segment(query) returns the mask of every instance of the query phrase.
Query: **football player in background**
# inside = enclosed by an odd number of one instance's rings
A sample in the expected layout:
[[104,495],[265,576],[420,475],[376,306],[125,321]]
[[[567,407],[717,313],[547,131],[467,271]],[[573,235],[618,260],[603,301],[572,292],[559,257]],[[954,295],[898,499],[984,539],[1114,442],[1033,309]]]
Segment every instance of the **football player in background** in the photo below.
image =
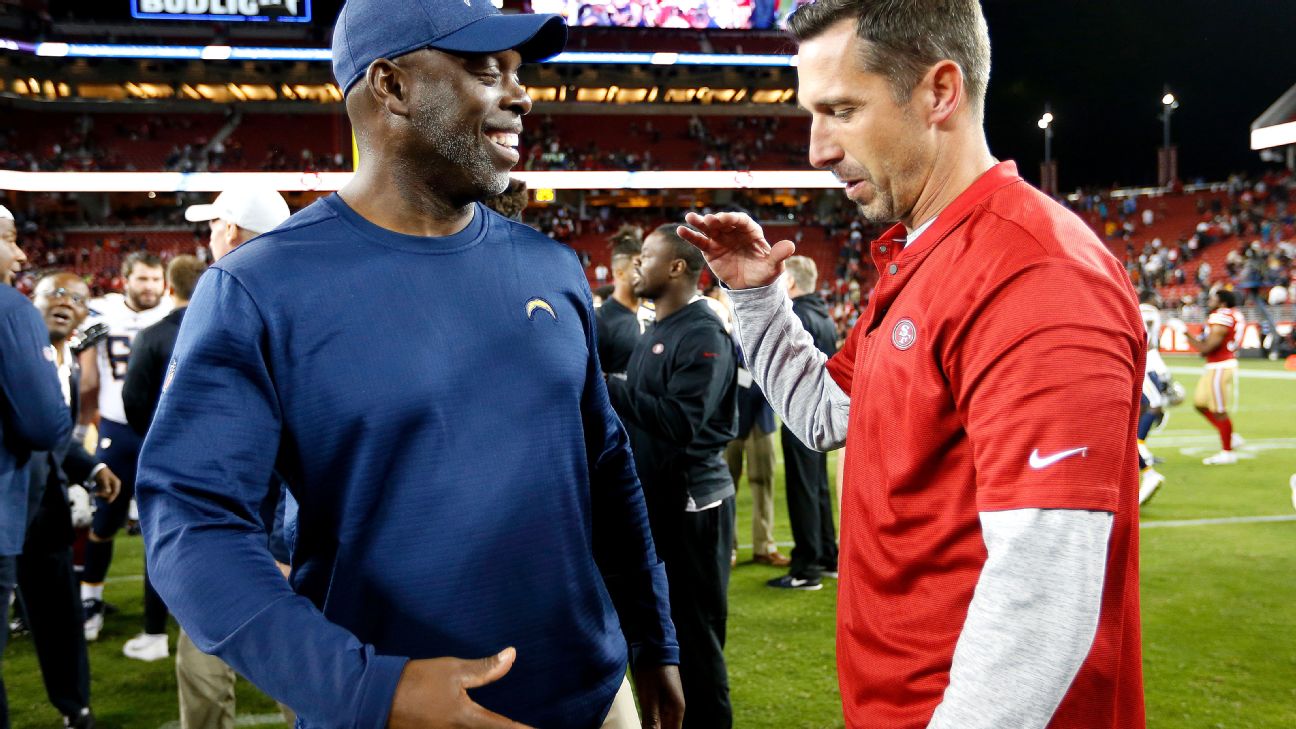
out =
[[1200,339],[1188,338],[1189,345],[1206,359],[1205,371],[1195,390],[1194,406],[1219,432],[1222,448],[1218,454],[1203,459],[1204,465],[1228,465],[1236,463],[1237,457],[1233,448],[1242,443],[1242,439],[1234,434],[1229,412],[1237,398],[1236,386],[1237,356],[1245,329],[1245,317],[1235,308],[1237,300],[1233,291],[1219,288],[1212,293],[1208,302],[1209,312],[1206,329]]
[[[165,317],[173,309],[169,301],[164,301],[165,275],[161,259],[150,253],[138,250],[123,260],[124,295],[113,294],[91,301],[89,325],[104,323],[109,329],[107,337],[94,348],[81,354],[81,410],[77,436],[83,438],[87,427],[97,419],[98,443],[94,459],[105,464],[121,479],[121,493],[113,502],[97,497],[92,527],[86,547],[81,596],[85,613],[85,637],[87,641],[97,640],[104,623],[103,584],[111,562],[115,535],[127,521],[134,492],[136,468],[142,439],[128,424],[122,400],[122,388],[134,339],[137,333]],[[167,609],[152,587],[146,572],[144,581],[145,599],[145,633],[164,633]]]
[[1140,477],[1139,504],[1143,505],[1149,501],[1165,481],[1165,476],[1154,469],[1154,457],[1147,445],[1146,441],[1152,429],[1163,421],[1167,404],[1165,392],[1170,383],[1169,374],[1159,350],[1159,342],[1162,325],[1158,296],[1155,291],[1145,290],[1140,293],[1140,310],[1148,339],[1148,348],[1145,366],[1138,431],[1138,442]]

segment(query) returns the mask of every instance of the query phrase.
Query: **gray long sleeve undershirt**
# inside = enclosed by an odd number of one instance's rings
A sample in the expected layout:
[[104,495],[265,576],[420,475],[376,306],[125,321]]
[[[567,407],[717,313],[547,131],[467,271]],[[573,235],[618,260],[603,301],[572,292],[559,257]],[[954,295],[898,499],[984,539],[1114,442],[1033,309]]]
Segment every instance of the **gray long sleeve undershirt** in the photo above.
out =
[[[927,729],[1045,729],[1090,650],[1098,625],[1109,539],[1113,520],[1112,513],[1075,510],[1023,509],[979,514],[987,555],[956,647],[948,687]],[[792,312],[791,303],[781,281],[766,287],[730,291],[740,341],[749,369],[786,425],[810,447],[828,451],[845,443],[850,399],[826,371],[827,357],[819,352]]]

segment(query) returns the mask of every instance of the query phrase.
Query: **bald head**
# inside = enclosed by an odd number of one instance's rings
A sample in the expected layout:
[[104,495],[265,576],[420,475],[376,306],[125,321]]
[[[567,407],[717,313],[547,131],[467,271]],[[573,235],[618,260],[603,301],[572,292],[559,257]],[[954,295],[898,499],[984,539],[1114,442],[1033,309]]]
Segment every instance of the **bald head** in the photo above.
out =
[[18,245],[15,221],[11,218],[0,217],[0,284],[12,285],[14,278],[28,258]]
[[89,288],[79,276],[66,272],[57,272],[45,276],[38,282],[33,294],[33,302],[41,314],[49,332],[51,344],[60,345],[84,322],[88,314]]

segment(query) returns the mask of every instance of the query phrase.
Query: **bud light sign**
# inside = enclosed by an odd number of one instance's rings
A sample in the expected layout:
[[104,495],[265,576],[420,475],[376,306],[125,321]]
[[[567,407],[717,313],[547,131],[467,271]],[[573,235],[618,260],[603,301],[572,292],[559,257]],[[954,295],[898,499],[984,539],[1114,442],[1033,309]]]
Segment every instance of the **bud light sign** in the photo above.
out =
[[311,20],[310,0],[131,0],[132,17],[144,19],[197,20],[217,21],[292,22],[306,23]]

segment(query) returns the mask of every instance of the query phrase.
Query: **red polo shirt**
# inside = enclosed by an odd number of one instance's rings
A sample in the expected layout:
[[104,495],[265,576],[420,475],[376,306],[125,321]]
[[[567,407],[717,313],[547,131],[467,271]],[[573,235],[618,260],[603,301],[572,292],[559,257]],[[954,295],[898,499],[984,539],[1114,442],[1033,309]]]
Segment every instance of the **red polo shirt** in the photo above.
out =
[[870,246],[881,279],[844,349],[827,363],[831,376],[851,397],[842,516],[838,641],[839,674],[847,724],[858,729],[923,729],[947,688],[952,658],[986,554],[977,512],[1033,508],[1094,510],[1114,512],[1099,626],[1092,650],[1052,721],[1052,729],[1131,729],[1144,727],[1139,616],[1136,423],[1146,342],[1134,290],[1124,269],[1079,218],[1018,178],[1013,162],[993,167],[958,197],[914,243],[904,248],[905,229],[898,225]]

